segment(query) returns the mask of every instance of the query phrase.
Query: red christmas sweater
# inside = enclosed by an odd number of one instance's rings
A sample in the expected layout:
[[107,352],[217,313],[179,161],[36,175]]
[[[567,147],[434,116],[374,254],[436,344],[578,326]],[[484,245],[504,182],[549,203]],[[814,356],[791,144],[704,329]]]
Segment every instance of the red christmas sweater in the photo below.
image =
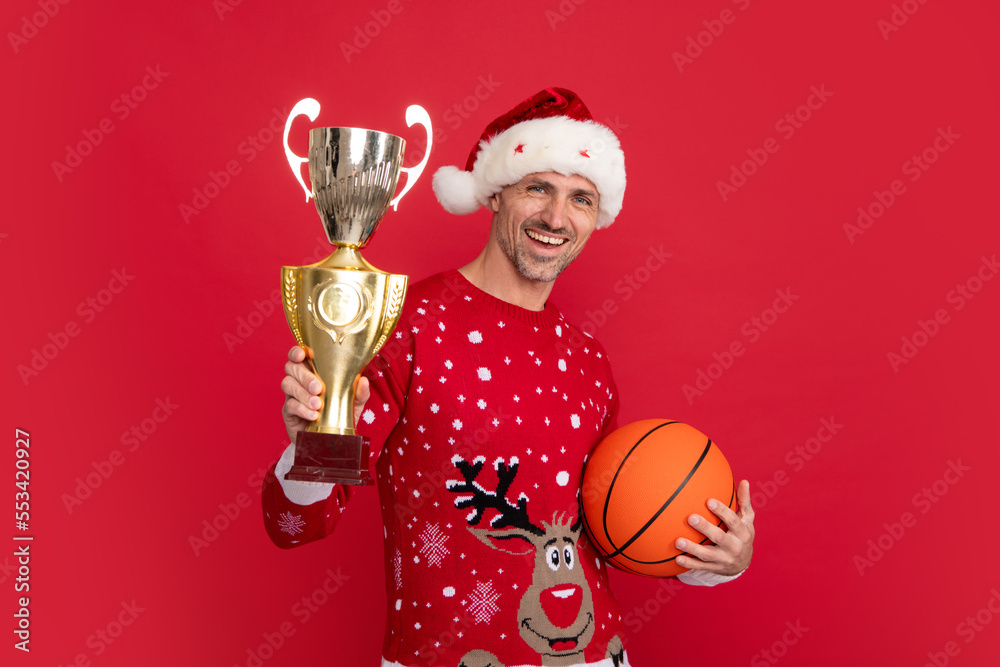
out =
[[[382,665],[433,666],[626,665],[620,607],[608,585],[607,567],[582,531],[578,496],[584,459],[595,444],[617,426],[618,397],[605,352],[597,342],[568,323],[550,302],[540,313],[519,308],[480,291],[455,270],[411,285],[397,330],[366,370],[372,390],[357,431],[369,437],[383,518],[388,611]],[[262,495],[268,535],[282,548],[296,546],[330,535],[356,487],[279,480],[290,467],[294,452],[291,445],[266,478]]]

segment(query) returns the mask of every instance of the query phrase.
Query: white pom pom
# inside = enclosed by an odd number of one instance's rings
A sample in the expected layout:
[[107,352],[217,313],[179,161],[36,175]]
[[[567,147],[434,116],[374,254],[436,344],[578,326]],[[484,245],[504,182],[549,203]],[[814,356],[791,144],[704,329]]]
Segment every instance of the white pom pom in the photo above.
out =
[[472,173],[461,170],[454,166],[446,166],[440,168],[434,175],[432,183],[433,189],[438,200],[447,212],[458,215],[464,215],[472,213],[479,209],[480,205],[475,196],[475,183]]

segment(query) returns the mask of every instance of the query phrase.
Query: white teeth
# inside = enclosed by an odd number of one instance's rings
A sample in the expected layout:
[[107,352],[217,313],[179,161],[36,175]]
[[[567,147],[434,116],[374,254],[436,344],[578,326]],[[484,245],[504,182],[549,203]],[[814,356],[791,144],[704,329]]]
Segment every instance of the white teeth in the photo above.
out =
[[567,239],[559,239],[542,235],[535,231],[527,228],[526,232],[529,237],[538,241],[554,245],[562,245]]

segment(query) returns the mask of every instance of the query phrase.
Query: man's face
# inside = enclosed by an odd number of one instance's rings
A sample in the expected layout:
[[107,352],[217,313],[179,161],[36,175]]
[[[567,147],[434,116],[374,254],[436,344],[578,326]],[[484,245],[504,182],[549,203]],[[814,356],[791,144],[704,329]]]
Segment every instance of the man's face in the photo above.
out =
[[494,212],[493,234],[500,248],[522,276],[532,281],[551,282],[565,269],[580,252],[596,227],[599,197],[596,187],[587,179],[579,175],[567,176],[553,172],[531,174],[491,197],[490,204]]

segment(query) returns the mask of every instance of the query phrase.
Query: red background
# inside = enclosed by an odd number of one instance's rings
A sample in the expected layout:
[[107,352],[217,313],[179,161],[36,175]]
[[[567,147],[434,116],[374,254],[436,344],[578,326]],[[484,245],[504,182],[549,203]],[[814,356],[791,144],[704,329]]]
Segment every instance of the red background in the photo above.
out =
[[[14,428],[31,433],[31,654],[13,650],[13,540],[0,559],[4,664],[247,665],[267,634],[289,621],[296,631],[264,664],[378,664],[383,626],[381,532],[374,490],[353,504],[332,538],[287,553],[272,546],[262,528],[255,476],[285,447],[279,384],[291,334],[278,310],[239,328],[278,285],[279,267],[325,254],[320,221],[289,172],[279,138],[264,130],[302,97],[316,97],[323,106],[315,125],[367,126],[419,139],[402,118],[407,104],[423,104],[441,133],[424,176],[382,226],[365,255],[375,265],[418,278],[468,262],[486,240],[487,213],[460,218],[443,213],[430,190],[430,175],[441,165],[461,164],[486,123],[541,87],[559,85],[578,91],[598,119],[614,125],[626,150],[629,184],[624,210],[558,282],[552,297],[571,321],[591,322],[611,357],[622,396],[621,424],[652,416],[685,420],[711,435],[756,493],[758,530],[753,564],[742,580],[714,589],[660,589],[655,581],[620,574],[613,579],[632,633],[627,647],[634,665],[709,664],[893,665],[993,664],[1000,649],[1000,625],[986,605],[1000,583],[996,568],[997,330],[1000,280],[990,280],[961,308],[947,295],[1000,250],[996,219],[997,5],[984,2],[907,2],[898,29],[882,34],[894,3],[699,0],[685,3],[542,2],[192,3],[14,1],[2,9],[6,208],[0,228],[0,274],[5,288],[3,507],[13,535]],[[716,184],[773,136],[779,148],[725,201]],[[853,244],[844,229],[898,178],[906,190]],[[894,369],[889,358],[940,308],[947,319],[910,360]],[[959,136],[915,182],[903,165],[933,144],[940,128]],[[322,585],[328,568],[347,579],[305,623],[294,605]],[[789,138],[774,124],[809,100],[812,86],[830,92],[827,98]],[[180,211],[232,160],[239,171],[187,222]],[[781,289],[799,297],[756,341],[747,334]],[[121,437],[153,416],[157,398],[178,407],[131,451]],[[89,496],[67,508],[66,497],[111,457],[120,462]],[[825,418],[843,426],[807,460],[795,458]],[[110,645],[96,638],[131,602],[143,610]],[[123,269],[133,279],[98,312],[83,308]],[[125,118],[121,98],[142,83],[149,67],[162,73]],[[70,172],[53,167],[90,135],[101,140]],[[53,338],[65,344],[35,375],[22,372]],[[726,370],[709,366],[736,341],[746,349]],[[684,396],[702,370],[718,376],[701,396]],[[200,548],[191,543],[213,519],[228,526]],[[648,275],[640,268],[660,246],[672,256]],[[308,119],[295,126],[292,147],[304,154]],[[969,470],[945,482],[950,460]],[[620,286],[626,278],[646,281],[630,293]],[[674,52],[697,55],[678,68]],[[927,487],[935,502],[913,497]]]

